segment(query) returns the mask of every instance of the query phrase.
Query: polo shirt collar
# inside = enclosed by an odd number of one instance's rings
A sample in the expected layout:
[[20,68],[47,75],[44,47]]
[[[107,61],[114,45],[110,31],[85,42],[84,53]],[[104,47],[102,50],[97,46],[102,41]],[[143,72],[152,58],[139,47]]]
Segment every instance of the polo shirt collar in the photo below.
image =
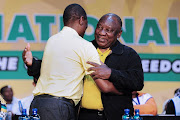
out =
[[[112,51],[112,53],[120,55],[122,54],[124,50],[123,51],[123,46],[118,40],[114,43],[116,44],[114,44],[110,47]],[[93,39],[92,43],[96,48],[97,50],[98,46],[98,45],[96,41],[94,40]]]
[[72,28],[67,26],[64,26],[62,29],[62,31],[68,32],[72,34],[77,35],[79,36],[80,35],[76,32],[77,31]]

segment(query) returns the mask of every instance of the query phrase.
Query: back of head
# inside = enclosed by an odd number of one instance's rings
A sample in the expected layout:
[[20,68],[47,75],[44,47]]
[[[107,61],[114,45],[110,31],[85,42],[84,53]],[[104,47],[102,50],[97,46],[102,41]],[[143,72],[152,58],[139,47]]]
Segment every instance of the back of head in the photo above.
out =
[[65,9],[63,14],[63,18],[64,26],[68,26],[70,24],[74,21],[78,19],[80,19],[81,16],[83,16],[86,21],[87,17],[85,10],[78,4],[72,4],[68,5]]
[[4,95],[5,90],[9,87],[7,85],[3,87],[2,87],[0,91],[1,95]]

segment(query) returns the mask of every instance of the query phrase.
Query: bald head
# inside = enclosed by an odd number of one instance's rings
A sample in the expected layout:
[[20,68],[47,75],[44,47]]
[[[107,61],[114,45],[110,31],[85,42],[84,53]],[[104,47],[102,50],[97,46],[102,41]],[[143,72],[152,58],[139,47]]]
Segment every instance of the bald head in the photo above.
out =
[[110,21],[111,22],[114,24],[116,24],[117,28],[117,32],[116,33],[120,32],[122,27],[122,22],[121,18],[117,15],[112,13],[109,13],[104,15],[100,18],[99,22],[106,20]]
[[103,49],[107,49],[113,45],[114,45],[118,38],[121,36],[122,32],[121,28],[122,26],[122,22],[120,18],[120,17],[115,14],[109,13],[110,14],[105,14],[105,15],[101,17],[97,25],[95,32],[95,39],[97,43],[99,48]]

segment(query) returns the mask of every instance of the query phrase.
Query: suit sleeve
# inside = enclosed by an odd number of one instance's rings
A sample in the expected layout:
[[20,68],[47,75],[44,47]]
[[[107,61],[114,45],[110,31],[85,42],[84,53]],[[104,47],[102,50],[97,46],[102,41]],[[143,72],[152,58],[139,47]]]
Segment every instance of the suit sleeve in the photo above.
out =
[[40,74],[41,64],[42,60],[36,60],[34,57],[33,60],[32,66],[28,66],[28,71],[27,72],[29,76],[32,76],[36,78],[37,80],[39,78]]
[[112,72],[111,73],[111,77],[110,75],[109,81],[112,82],[118,91],[138,91],[142,90],[142,89],[144,85],[144,78],[142,66],[140,57],[139,56],[132,48],[128,56],[127,57],[129,58],[125,59],[128,61],[122,61],[124,62],[128,62],[124,64],[127,64],[127,66],[126,70],[118,70],[111,68]]

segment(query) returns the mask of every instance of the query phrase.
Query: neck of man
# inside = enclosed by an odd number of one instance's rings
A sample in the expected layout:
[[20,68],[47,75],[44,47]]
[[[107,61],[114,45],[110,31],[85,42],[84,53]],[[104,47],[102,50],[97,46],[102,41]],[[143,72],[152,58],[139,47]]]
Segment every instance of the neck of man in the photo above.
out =
[[103,53],[110,48],[99,48],[99,50]]
[[80,35],[79,32],[80,31],[79,24],[78,20],[76,20],[72,22],[70,21],[68,21],[70,22],[63,26],[71,27],[73,29]]
[[8,100],[7,102],[6,100],[6,104],[11,104],[12,102],[12,100]]

